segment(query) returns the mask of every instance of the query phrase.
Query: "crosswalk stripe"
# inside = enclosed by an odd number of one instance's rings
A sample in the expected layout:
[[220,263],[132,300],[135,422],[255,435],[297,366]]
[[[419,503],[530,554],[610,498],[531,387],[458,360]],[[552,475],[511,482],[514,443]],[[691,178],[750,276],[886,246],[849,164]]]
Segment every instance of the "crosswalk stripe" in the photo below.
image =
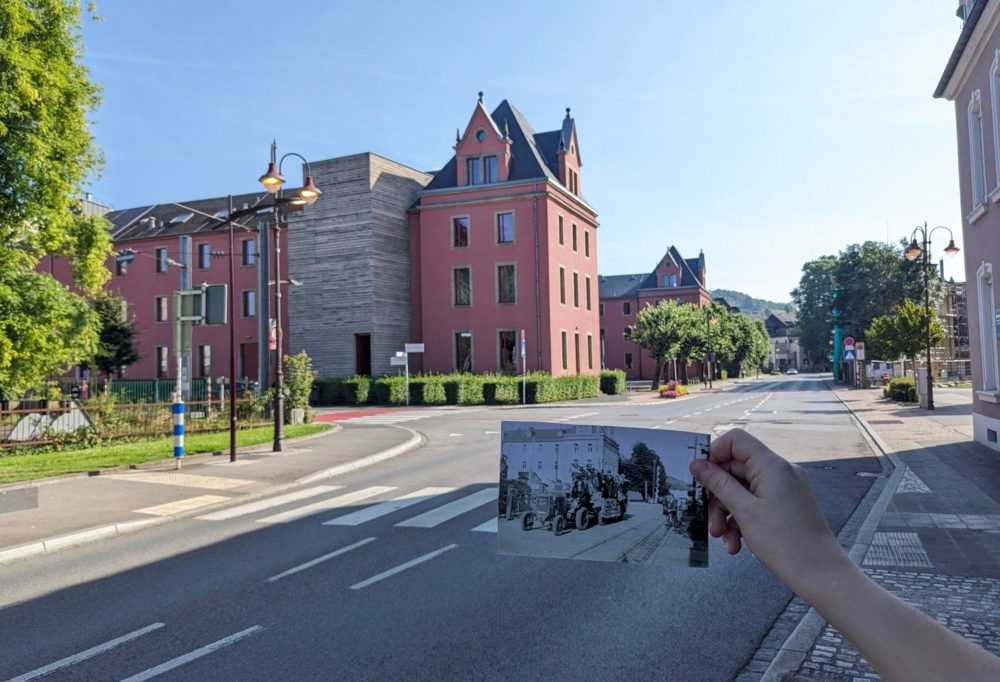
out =
[[400,522],[394,525],[401,527],[410,527],[431,528],[459,515],[465,513],[490,502],[496,503],[498,499],[498,488],[491,487],[451,502],[409,519]]
[[498,532],[498,518],[494,517],[484,523],[477,526],[472,529],[473,532],[496,533]]
[[342,495],[257,520],[257,523],[284,523],[296,520],[318,512],[322,512],[341,507],[381,494],[395,490],[395,487],[385,486],[374,486]]
[[428,487],[367,508],[350,513],[324,522],[323,525],[356,526],[392,513],[417,503],[428,500],[435,496],[452,492],[455,488],[445,487]]
[[253,513],[303,499],[331,492],[342,488],[342,486],[334,486],[320,485],[290,493],[238,506],[196,517],[197,519],[213,521],[226,520]]
[[135,510],[135,513],[147,514],[157,516],[168,516],[226,501],[231,498],[226,496],[210,495],[203,495],[162,504]]

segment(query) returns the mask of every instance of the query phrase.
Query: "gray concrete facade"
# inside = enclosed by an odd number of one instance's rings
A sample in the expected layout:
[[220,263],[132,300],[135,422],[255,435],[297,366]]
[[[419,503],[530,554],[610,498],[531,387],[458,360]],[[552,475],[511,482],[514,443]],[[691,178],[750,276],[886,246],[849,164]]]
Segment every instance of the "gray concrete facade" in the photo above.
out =
[[290,212],[287,238],[289,277],[303,284],[288,289],[289,318],[295,321],[289,340],[291,354],[305,350],[312,359],[317,377],[353,375],[356,370],[355,341],[358,334],[370,334],[372,375],[390,373],[389,357],[410,339],[410,279],[407,210],[415,201],[418,193],[433,177],[370,152],[311,163],[315,182],[323,192],[318,201],[301,212]]

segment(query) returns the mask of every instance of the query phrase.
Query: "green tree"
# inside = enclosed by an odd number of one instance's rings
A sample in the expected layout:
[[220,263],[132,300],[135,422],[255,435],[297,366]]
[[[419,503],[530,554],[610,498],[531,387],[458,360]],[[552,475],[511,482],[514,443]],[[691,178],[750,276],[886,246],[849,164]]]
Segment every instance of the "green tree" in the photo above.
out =
[[312,367],[312,360],[304,350],[293,356],[285,355],[284,360],[286,369],[284,388],[286,400],[285,409],[289,411],[296,408],[305,409],[305,420],[310,421],[309,400],[314,382],[316,377]]
[[[866,351],[870,352],[873,358],[893,360],[902,355],[912,359],[915,368],[920,354],[927,349],[927,317],[924,306],[906,298],[892,313],[875,319],[866,331]],[[934,317],[932,311],[930,327],[931,346],[937,346],[944,338],[944,329]]]
[[[99,91],[81,62],[80,5],[72,0],[4,0],[0,5],[0,397],[16,395],[66,365],[93,357],[98,340],[99,320],[83,298],[98,293],[109,275],[104,263],[112,248],[105,219],[80,215],[78,197],[87,176],[99,168],[100,155],[85,118],[98,104]],[[45,256],[64,256],[72,267],[75,290],[60,284],[35,268]]]
[[629,481],[630,489],[637,490],[642,494],[645,502],[647,491],[655,494],[654,487],[659,481],[659,494],[664,494],[669,488],[665,470],[656,452],[643,442],[636,442],[633,446],[629,458],[621,462],[620,471]]
[[681,356],[684,343],[692,333],[693,319],[685,307],[691,305],[680,303],[675,300],[662,301],[655,305],[646,306],[637,313],[635,323],[625,332],[625,337],[649,352],[656,364],[652,389],[658,388],[663,366],[673,358]]
[[120,369],[133,363],[140,358],[135,347],[135,332],[133,323],[127,318],[123,299],[110,293],[102,293],[95,298],[93,307],[100,321],[99,344],[92,361],[108,379],[115,375]]
[[742,374],[746,369],[751,368],[757,370],[765,363],[769,354],[769,339],[762,321],[754,321],[742,314],[733,314],[731,322],[733,332],[732,343],[734,351],[731,362],[735,365],[736,371]]
[[835,284],[835,269],[838,261],[836,256],[824,256],[818,259],[804,264],[799,284],[792,292],[793,299],[798,309],[798,326],[800,330],[800,349],[813,365],[826,365],[832,336],[831,308],[833,291]]

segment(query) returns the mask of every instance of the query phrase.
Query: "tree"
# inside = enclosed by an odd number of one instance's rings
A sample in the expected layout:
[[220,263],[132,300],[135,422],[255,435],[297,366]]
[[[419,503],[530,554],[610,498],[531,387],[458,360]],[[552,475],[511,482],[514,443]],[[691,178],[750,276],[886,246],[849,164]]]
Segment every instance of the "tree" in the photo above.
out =
[[[620,468],[622,474],[628,479],[631,489],[636,489],[642,494],[645,502],[647,490],[655,495],[665,493],[669,488],[665,469],[657,454],[645,442],[636,442],[633,446],[629,459],[622,461]],[[659,492],[653,489],[659,481]]]
[[105,292],[95,298],[93,307],[100,321],[99,346],[93,357],[93,362],[109,379],[123,368],[138,360],[139,356],[134,343],[135,332],[133,323],[127,318],[123,298]]
[[800,331],[800,349],[813,365],[826,365],[832,334],[831,311],[837,261],[836,256],[824,256],[818,259],[804,264],[799,284],[792,292],[793,299],[798,308],[798,324]]
[[741,375],[747,366],[758,370],[767,360],[769,353],[769,338],[762,321],[753,321],[741,313],[732,315],[731,323],[733,331],[732,343],[734,348],[732,361]]
[[658,388],[663,365],[673,358],[682,356],[682,347],[692,333],[693,318],[685,308],[692,304],[684,304],[674,300],[666,300],[654,305],[644,307],[637,313],[635,324],[626,330],[625,337],[649,352],[656,364],[653,383],[653,390]]
[[[906,298],[895,310],[892,315],[881,316],[873,321],[866,331],[866,348],[871,348],[873,356],[888,359],[894,359],[902,355],[910,358],[914,363],[914,368],[920,355],[927,347],[927,316],[924,306]],[[934,319],[932,311],[930,327],[930,343],[932,347],[940,344],[944,337],[944,330],[938,321]]]
[[[72,0],[6,0],[0,4],[0,240],[0,397],[14,397],[58,369],[93,356],[98,342],[99,319],[83,298],[97,294],[110,274],[103,265],[112,248],[105,219],[80,215],[78,196],[87,177],[99,168],[100,154],[85,119],[98,103],[100,92],[81,63],[80,4]],[[75,291],[57,282],[48,274],[35,270],[45,256],[64,256],[72,267]]]

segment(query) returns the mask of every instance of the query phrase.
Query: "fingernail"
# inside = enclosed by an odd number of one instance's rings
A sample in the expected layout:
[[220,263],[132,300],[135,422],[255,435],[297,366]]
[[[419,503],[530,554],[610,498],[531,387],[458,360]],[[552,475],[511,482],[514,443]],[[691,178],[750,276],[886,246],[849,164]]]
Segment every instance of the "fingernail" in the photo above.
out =
[[689,470],[694,476],[699,478],[708,471],[709,467],[707,460],[699,459],[695,459],[690,463]]

